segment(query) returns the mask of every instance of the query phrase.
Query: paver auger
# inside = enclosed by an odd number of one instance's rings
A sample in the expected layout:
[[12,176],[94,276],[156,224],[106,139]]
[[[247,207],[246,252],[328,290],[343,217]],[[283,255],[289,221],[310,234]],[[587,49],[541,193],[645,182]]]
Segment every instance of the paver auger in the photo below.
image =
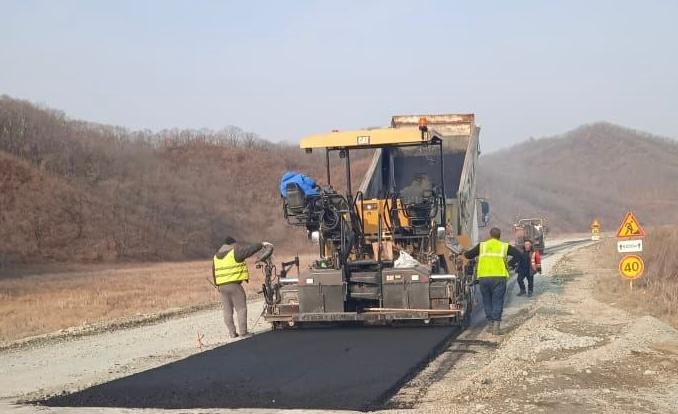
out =
[[[279,275],[268,258],[264,265],[266,277],[264,288],[266,303],[264,317],[276,327],[288,327],[321,323],[342,323],[346,322],[380,324],[402,321],[415,321],[426,323],[464,324],[471,312],[473,299],[473,269],[460,258],[461,248],[468,248],[478,239],[478,226],[485,226],[489,209],[485,201],[476,199],[476,174],[479,130],[474,121],[474,115],[414,115],[393,117],[390,128],[337,132],[304,138],[299,146],[307,151],[325,150],[327,169],[326,185],[308,194],[296,183],[287,184],[283,212],[289,224],[305,227],[309,235],[319,246],[318,259],[297,277],[287,277],[288,270],[298,262],[285,262]],[[374,150],[372,162],[358,191],[352,192],[351,152],[360,149]],[[336,151],[345,162],[346,192],[342,194],[331,185],[330,155]]]

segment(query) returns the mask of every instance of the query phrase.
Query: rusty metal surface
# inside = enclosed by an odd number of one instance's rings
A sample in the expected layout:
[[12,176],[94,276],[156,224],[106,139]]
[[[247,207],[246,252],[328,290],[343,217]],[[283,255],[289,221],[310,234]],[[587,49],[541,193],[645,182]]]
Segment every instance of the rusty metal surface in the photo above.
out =
[[428,127],[444,136],[470,136],[475,128],[475,114],[419,114],[417,115],[397,115],[392,117],[391,125],[395,128],[405,128],[418,126],[419,120],[422,116],[426,118]]

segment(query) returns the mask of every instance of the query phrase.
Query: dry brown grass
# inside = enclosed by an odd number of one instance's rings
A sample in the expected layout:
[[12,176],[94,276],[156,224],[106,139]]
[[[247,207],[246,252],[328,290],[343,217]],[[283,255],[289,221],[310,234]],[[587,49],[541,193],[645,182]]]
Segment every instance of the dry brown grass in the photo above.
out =
[[598,297],[608,302],[612,302],[632,312],[637,311],[648,313],[678,327],[678,227],[660,227],[651,230],[644,241],[644,250],[642,254],[646,266],[644,274],[640,279],[634,281],[632,290],[628,281],[620,277],[618,273],[618,263],[622,255],[616,252],[616,239],[611,238],[603,241],[600,246],[600,252],[597,256],[601,270],[598,282]]
[[674,321],[678,321],[678,227],[666,227],[657,229],[649,235],[645,241],[646,254],[644,256],[646,263],[646,276],[640,281],[642,286],[652,293],[654,305],[666,312]]
[[207,281],[210,271],[210,263],[205,261],[116,267],[92,266],[90,270],[71,273],[56,273],[25,276],[0,281],[0,340],[7,341],[54,331],[65,328],[161,311],[171,308],[213,303],[218,300],[217,294]]
[[[71,267],[62,272],[46,272],[44,268],[39,268],[17,277],[6,277],[0,281],[0,342],[6,342],[80,325],[122,320],[172,310],[220,303],[218,293],[210,283],[211,275],[211,261],[192,261],[191,262],[104,266],[80,266],[75,273]],[[254,296],[260,290],[263,278],[262,271],[255,268],[254,263],[249,263],[250,282],[244,285],[249,296]],[[275,261],[289,260],[289,256],[282,251]],[[309,255],[302,256],[303,266],[309,263]]]

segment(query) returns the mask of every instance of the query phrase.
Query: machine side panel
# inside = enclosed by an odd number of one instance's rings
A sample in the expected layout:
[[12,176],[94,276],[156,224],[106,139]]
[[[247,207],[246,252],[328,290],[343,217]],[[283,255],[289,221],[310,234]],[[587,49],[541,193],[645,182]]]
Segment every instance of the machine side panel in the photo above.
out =
[[343,280],[342,272],[338,270],[320,270],[318,269],[301,276],[298,289],[299,307],[299,312],[304,313],[343,312],[346,293],[346,286]]
[[302,313],[319,313],[344,312],[344,287],[336,285],[309,285],[299,287],[299,311]]
[[476,211],[476,171],[478,160],[478,138],[479,132],[478,128],[474,128],[469,141],[460,181],[459,188],[457,195],[458,203],[458,215],[457,226],[458,224],[457,234],[466,236],[470,239],[473,239],[474,229],[474,215]]
[[386,308],[411,309],[429,309],[431,305],[430,301],[429,284],[429,280],[430,272],[422,268],[394,268],[390,269],[384,269],[382,273],[383,293],[383,306]]

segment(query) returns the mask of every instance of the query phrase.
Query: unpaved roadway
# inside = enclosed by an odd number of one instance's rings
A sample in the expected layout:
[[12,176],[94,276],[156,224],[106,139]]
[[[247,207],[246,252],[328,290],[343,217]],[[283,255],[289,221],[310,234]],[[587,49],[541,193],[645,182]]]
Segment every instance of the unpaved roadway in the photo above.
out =
[[631,314],[614,306],[594,299],[596,276],[600,272],[598,244],[569,254],[552,267],[553,261],[549,261],[544,276],[536,276],[536,298],[512,297],[506,310],[504,327],[507,332],[499,340],[480,326],[474,326],[452,341],[447,349],[389,402],[392,408],[413,408],[419,411],[453,413],[479,412],[486,413],[526,412],[573,413],[678,413],[678,331],[652,316]]
[[[508,305],[505,325],[509,333],[498,339],[486,333],[481,314],[472,328],[457,336],[450,332],[448,342],[442,341],[443,352],[417,375],[418,367],[426,361],[426,351],[416,355],[384,374],[389,380],[368,392],[376,393],[415,376],[385,404],[391,410],[455,412],[555,411],[626,412],[676,412],[676,331],[652,318],[633,316],[592,299],[590,279],[595,276],[595,268],[579,254],[551,269],[562,255],[576,249],[575,245],[560,245],[545,262],[545,276],[537,278],[537,296],[531,299],[515,298]],[[18,400],[31,400],[45,396],[85,389],[94,384],[132,384],[153,370],[136,377],[130,375],[180,360],[179,366],[193,360],[201,361],[212,351],[214,361],[253,349],[256,341],[264,341],[266,351],[276,339],[275,332],[227,345],[220,311],[205,311],[156,324],[0,353],[0,409],[18,413],[31,412],[74,412],[73,408],[51,408],[12,404]],[[317,374],[325,355],[337,355],[337,345],[358,361],[362,358],[372,362],[364,367],[374,372],[389,362],[376,358],[380,353],[360,347],[371,342],[367,340],[354,347],[349,344],[360,332],[317,331],[335,336],[332,347],[326,348],[307,330],[300,339],[309,346],[293,355],[297,364],[304,351],[311,355],[306,366],[297,370],[298,388],[320,381],[335,382],[337,403],[324,408],[361,408],[341,402],[355,394],[345,388],[346,382],[326,371],[327,376]],[[239,365],[245,374],[248,363],[255,367],[263,363],[286,369],[285,351],[277,357],[255,358]],[[272,385],[253,374],[252,381],[244,384],[243,393],[256,393]],[[420,341],[425,348],[440,345],[440,337],[433,331]],[[254,323],[261,310],[262,302],[251,302],[250,307],[250,324]],[[422,331],[418,330],[397,342],[411,346]],[[220,364],[192,365],[205,371],[224,371]],[[121,409],[80,408],[76,412],[117,412]],[[199,352],[197,337],[200,333],[207,352],[187,358]],[[374,337],[374,343],[387,353],[393,349]],[[364,402],[389,395],[362,395]],[[255,407],[276,407],[273,401],[251,405]],[[281,341],[281,351],[294,347],[294,343]],[[262,332],[265,325],[262,321],[253,331]],[[193,378],[205,378],[198,369]],[[406,350],[395,347],[401,358]],[[303,375],[304,369],[314,375]]]
[[[174,361],[194,354],[203,350],[211,349],[229,342],[220,310],[206,310],[155,324],[118,330],[71,339],[65,338],[26,348],[0,352],[0,399],[31,399],[64,391],[70,392]],[[257,300],[248,304],[248,323],[254,333],[266,330],[266,323],[261,319],[254,325],[262,311],[263,301]]]

